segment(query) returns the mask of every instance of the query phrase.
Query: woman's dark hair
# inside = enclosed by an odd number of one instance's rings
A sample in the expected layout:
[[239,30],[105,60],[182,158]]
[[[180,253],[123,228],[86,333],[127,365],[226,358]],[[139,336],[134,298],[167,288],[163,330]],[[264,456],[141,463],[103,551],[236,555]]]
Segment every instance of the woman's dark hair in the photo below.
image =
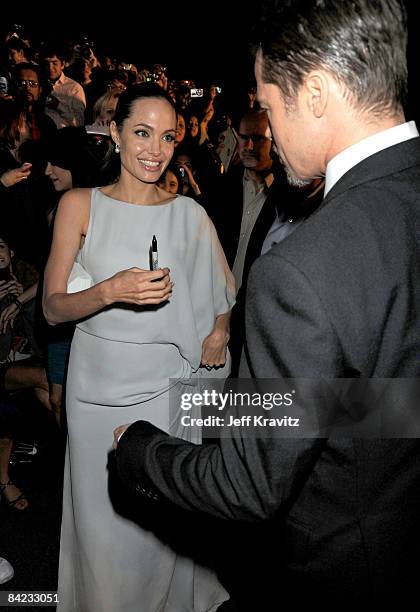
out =
[[86,132],[85,128],[70,126],[61,129],[52,134],[48,140],[44,145],[44,153],[45,159],[54,165],[67,170],[71,173],[73,187],[92,187],[102,184],[102,179],[101,172],[103,161],[100,150],[96,145],[95,140]]
[[29,60],[30,48],[27,43],[23,40],[17,37],[13,36],[13,37],[9,38],[5,44],[7,49],[10,50],[23,51],[25,55],[25,57]]
[[138,100],[144,98],[158,98],[166,100],[176,112],[174,102],[167,92],[156,83],[148,82],[144,82],[135,84],[127,88],[120,96],[117,105],[114,120],[119,129],[131,113],[133,104]]
[[13,100],[0,99],[0,140],[9,148],[14,148],[19,141],[21,130],[21,122],[25,112],[21,102],[19,99]]
[[12,243],[12,239],[8,232],[6,231],[2,228],[1,232],[0,233],[0,240],[4,242],[11,251],[14,251],[14,248]]
[[183,177],[179,168],[172,160],[171,162],[167,167],[161,176],[158,181],[158,184],[164,181],[167,173],[168,171],[172,172],[175,176],[178,182],[178,185],[177,194],[182,195],[183,191],[182,192],[183,182]]

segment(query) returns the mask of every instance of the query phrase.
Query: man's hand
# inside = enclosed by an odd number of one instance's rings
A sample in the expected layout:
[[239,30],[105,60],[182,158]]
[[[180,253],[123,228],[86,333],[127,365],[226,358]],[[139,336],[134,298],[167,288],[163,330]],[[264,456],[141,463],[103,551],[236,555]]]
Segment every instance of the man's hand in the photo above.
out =
[[117,427],[114,431],[114,443],[113,441],[112,449],[116,449],[120,438],[122,435],[130,425],[131,424],[127,424]]

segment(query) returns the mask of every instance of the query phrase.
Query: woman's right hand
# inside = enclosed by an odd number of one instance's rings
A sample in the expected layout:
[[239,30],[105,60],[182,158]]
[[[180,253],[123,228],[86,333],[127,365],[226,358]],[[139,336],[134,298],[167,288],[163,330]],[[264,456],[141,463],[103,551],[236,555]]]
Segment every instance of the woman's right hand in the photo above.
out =
[[164,268],[153,271],[149,271],[134,267],[120,272],[119,272],[104,282],[104,290],[106,302],[110,304],[121,302],[138,305],[159,304],[167,300],[171,297],[174,284],[170,280],[168,268]]
[[18,297],[23,293],[23,287],[18,281],[15,276],[11,281],[0,281],[0,299],[11,293]]
[[7,188],[12,186],[28,178],[31,172],[32,163],[26,162],[19,167],[14,169],[8,170],[1,175],[0,178],[1,183]]
[[182,163],[181,162],[178,166],[179,168],[183,168],[186,175],[187,175],[189,184],[195,195],[201,195],[201,191],[199,186],[197,182],[196,182],[192,171],[188,164]]

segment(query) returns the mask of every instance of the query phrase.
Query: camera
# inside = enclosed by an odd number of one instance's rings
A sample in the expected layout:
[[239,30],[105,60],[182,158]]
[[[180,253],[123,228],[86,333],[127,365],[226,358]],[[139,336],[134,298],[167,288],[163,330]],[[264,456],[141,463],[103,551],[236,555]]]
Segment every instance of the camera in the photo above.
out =
[[0,94],[7,94],[8,92],[8,82],[6,77],[4,76],[0,76]]
[[20,24],[13,24],[11,29],[7,37],[7,38],[11,38],[14,37],[19,38],[23,40],[25,36],[24,27]]
[[91,47],[85,47],[81,46],[80,51],[81,57],[89,61],[92,57],[92,52],[93,54]]
[[218,94],[221,94],[222,92],[222,88],[218,86],[216,86],[216,90]]
[[49,94],[46,99],[45,102],[45,107],[52,110],[57,110],[57,109],[59,105],[59,101],[57,97],[52,94]]
[[82,57],[89,60],[91,59],[93,54],[93,50],[95,46],[94,42],[90,39],[88,35],[82,35],[80,39],[80,43],[78,47],[81,57]]
[[192,88],[191,87],[190,92],[191,97],[202,97],[204,92],[202,88]]

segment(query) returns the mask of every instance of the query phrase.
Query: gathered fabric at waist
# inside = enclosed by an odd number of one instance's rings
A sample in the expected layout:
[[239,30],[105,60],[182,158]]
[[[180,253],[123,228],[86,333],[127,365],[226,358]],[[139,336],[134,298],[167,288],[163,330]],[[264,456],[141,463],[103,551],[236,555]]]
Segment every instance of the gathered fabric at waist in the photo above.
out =
[[73,372],[77,373],[77,385],[73,387],[79,401],[106,406],[128,406],[147,401],[165,392],[180,379],[188,379],[192,372],[190,364],[182,356],[174,344],[122,342],[105,339],[86,332],[77,325],[72,344],[69,365],[69,378]]
[[[76,327],[88,334],[117,343],[137,344],[139,346],[146,346],[175,347],[190,364],[194,370],[199,366],[201,355],[201,343],[191,310],[186,304],[184,308],[175,307],[176,298],[159,306],[137,308],[124,304],[117,304],[106,308],[79,322]],[[205,335],[211,332],[211,328],[207,330]]]

